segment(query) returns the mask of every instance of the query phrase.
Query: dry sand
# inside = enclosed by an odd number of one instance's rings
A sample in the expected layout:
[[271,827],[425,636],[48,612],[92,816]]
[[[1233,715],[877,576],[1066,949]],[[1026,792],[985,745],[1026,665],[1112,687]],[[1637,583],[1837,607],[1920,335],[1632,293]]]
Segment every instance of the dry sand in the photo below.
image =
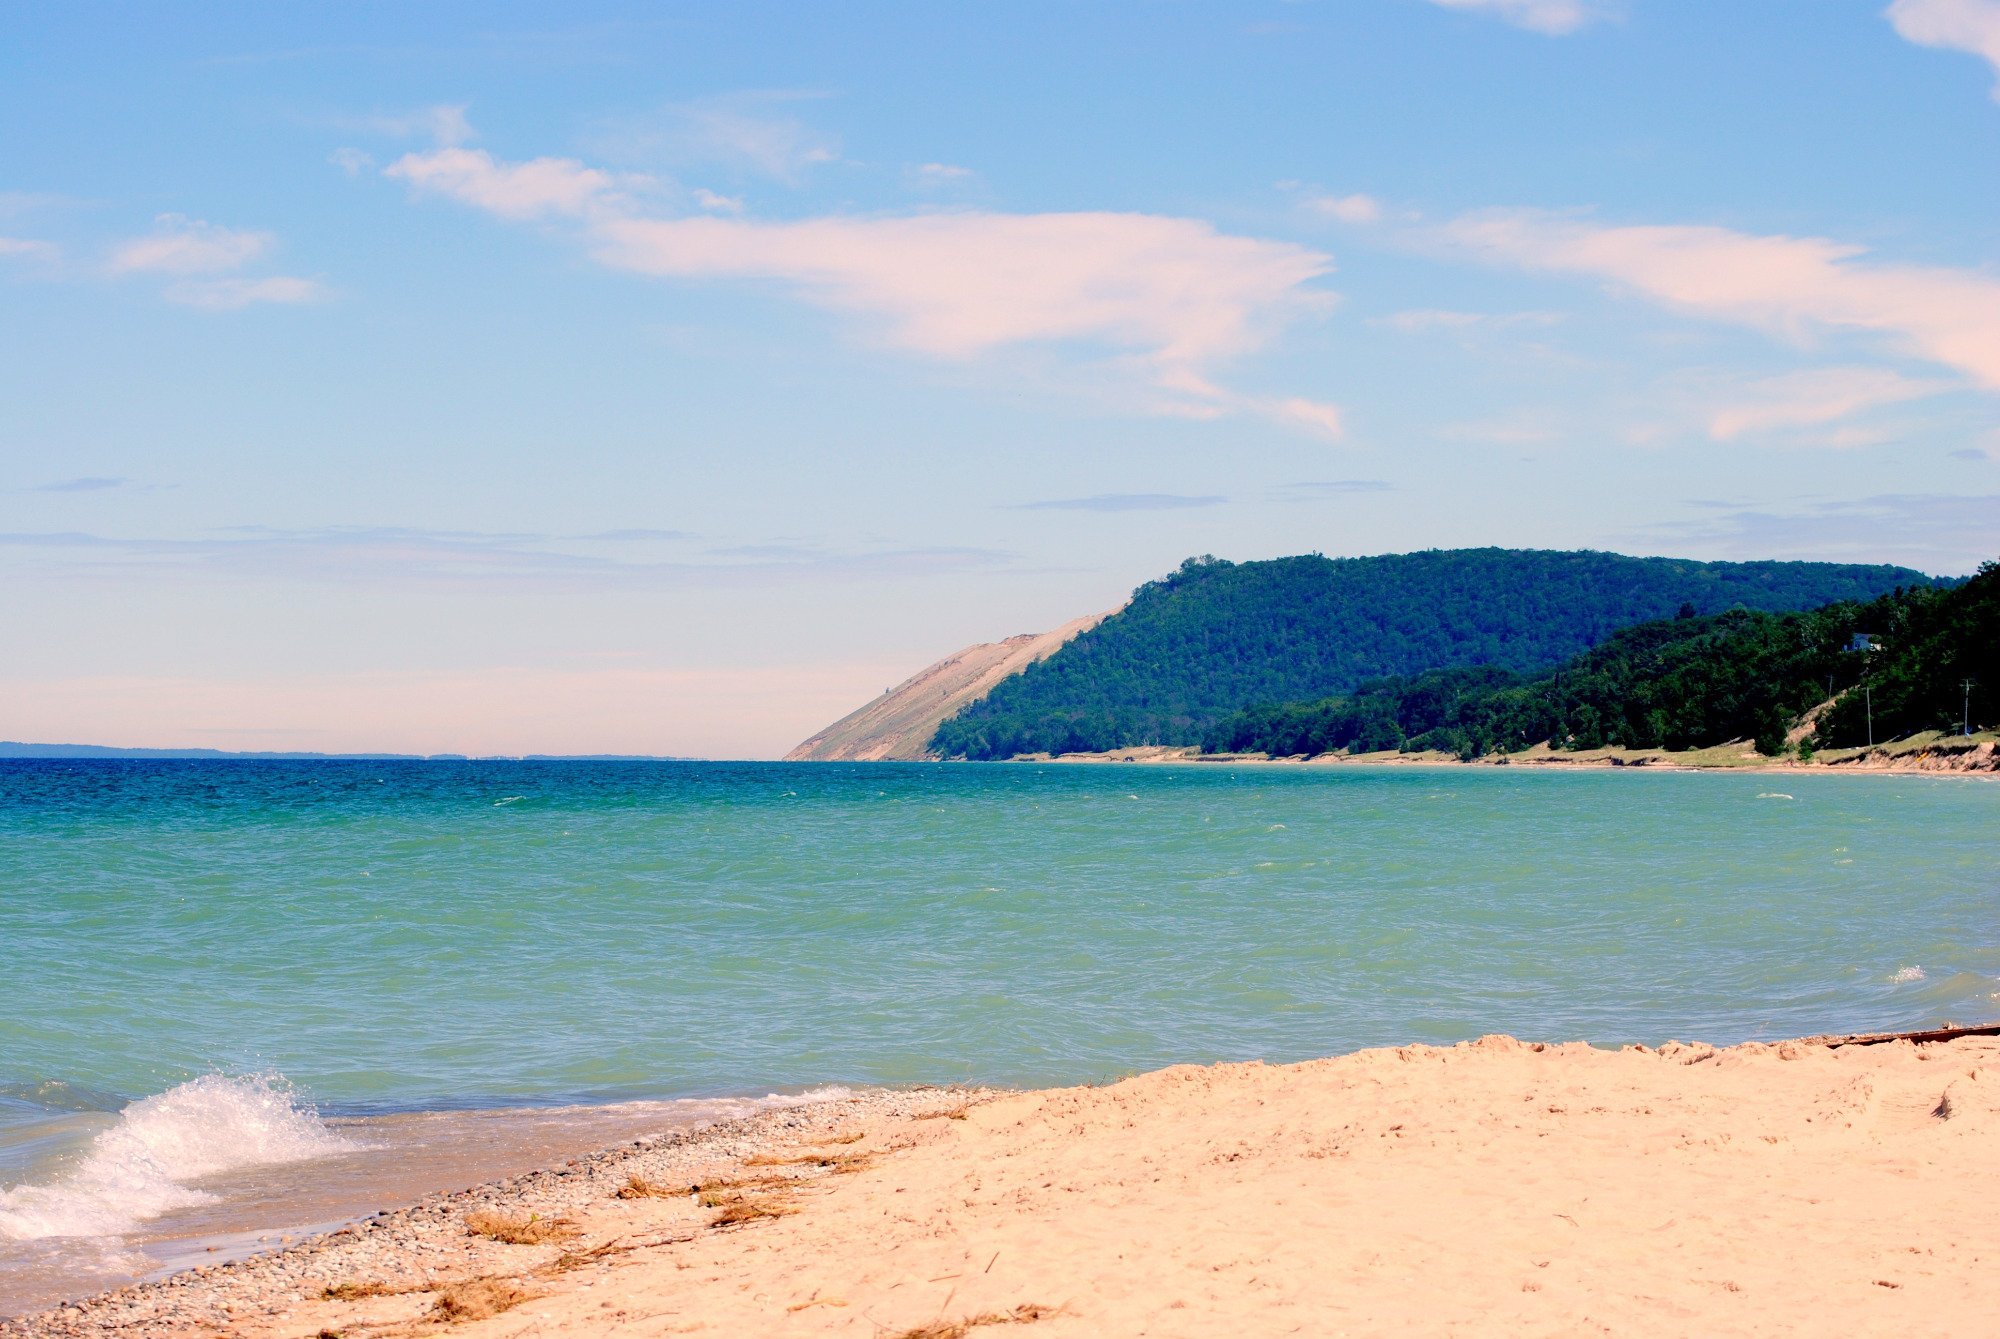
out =
[[[1917,1044],[1687,1046],[1611,1051],[1490,1039],[1453,1048],[1404,1047],[1288,1066],[1177,1067],[1102,1087],[990,1096],[931,1093],[824,1107],[722,1139],[599,1157],[567,1181],[526,1184],[524,1204],[573,1221],[544,1244],[510,1245],[467,1235],[463,1206],[426,1210],[437,1249],[420,1259],[388,1236],[372,1256],[295,1250],[290,1299],[338,1284],[414,1290],[348,1301],[266,1299],[223,1322],[167,1329],[138,1293],[21,1332],[286,1336],[780,1335],[972,1336],[1553,1335],[1964,1335],[2000,1334],[2000,1037]],[[665,1197],[613,1198],[636,1166],[656,1168]],[[689,1196],[687,1182],[717,1176],[782,1180]],[[218,1286],[226,1270],[180,1289],[187,1303]]]

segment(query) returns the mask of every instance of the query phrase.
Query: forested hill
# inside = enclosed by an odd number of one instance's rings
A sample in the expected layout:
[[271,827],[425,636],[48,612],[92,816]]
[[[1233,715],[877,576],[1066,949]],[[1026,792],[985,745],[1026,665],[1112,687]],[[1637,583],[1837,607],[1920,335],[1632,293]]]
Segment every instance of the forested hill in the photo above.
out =
[[1462,668],[1372,681],[1345,695],[1309,702],[1252,706],[1220,722],[1203,745],[1213,752],[1253,751],[1285,756],[1388,750],[1452,752],[1465,759],[1548,744],[1555,749],[1699,749],[1748,738],[1767,756],[1785,752],[1795,722],[1811,721],[1799,750],[1852,747],[1932,730],[1951,735],[2000,723],[2000,565],[1988,564],[1975,578],[1949,589],[1910,587],[1867,603],[1838,603],[1808,612],[1768,613],[1737,609],[1707,617],[1686,616],[1624,628],[1601,645],[1530,681],[1492,668]]
[[1923,574],[1902,567],[1786,562],[1713,563],[1590,552],[1476,549],[1337,559],[1313,555],[1243,563],[1191,558],[1170,576],[1141,587],[1125,608],[939,726],[931,749],[943,757],[994,758],[1029,752],[1095,751],[1141,743],[1198,745],[1220,719],[1253,704],[1313,700],[1347,692],[1369,679],[1452,667],[1492,666],[1519,674],[1548,669],[1604,640],[1617,628],[1687,612],[1712,615],[1737,606],[1763,611],[1801,610],[1841,601],[1865,602],[1899,587],[1934,584]]

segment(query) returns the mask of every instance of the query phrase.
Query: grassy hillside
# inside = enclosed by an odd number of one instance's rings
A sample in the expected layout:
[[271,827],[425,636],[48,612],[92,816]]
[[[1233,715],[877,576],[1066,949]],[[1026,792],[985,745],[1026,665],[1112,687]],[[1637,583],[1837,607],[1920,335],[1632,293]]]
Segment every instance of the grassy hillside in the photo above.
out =
[[[1783,752],[1793,724],[1829,697],[1806,748],[1850,747],[1870,740],[1882,741],[1922,731],[1989,727],[2000,715],[2000,566],[1990,565],[1956,589],[1908,588],[1866,603],[1838,602],[1813,611],[1776,614],[1745,610],[1651,622],[1625,629],[1551,673],[1526,679],[1503,670],[1448,670],[1369,682],[1349,693],[1316,701],[1251,707],[1218,723],[1203,741],[1209,751],[1255,751],[1281,755],[1390,749],[1443,750],[1468,758],[1547,743],[1557,748],[1701,749],[1735,739],[1752,739],[1766,755]],[[1877,637],[1878,650],[1849,649],[1857,632]]]
[[1739,605],[1753,611],[1797,610],[1840,601],[1867,601],[1900,586],[1930,585],[1930,577],[1898,567],[1775,562],[1712,563],[1600,553],[1477,549],[1335,560],[1314,555],[1238,564],[1210,558],[1191,559],[1172,575],[1139,588],[1128,607],[942,724],[932,739],[933,752],[946,757],[993,758],[1028,752],[1090,751],[1140,744],[1197,744],[1230,714],[1253,704],[1312,700],[1348,693],[1371,679],[1480,665],[1523,675],[1545,670],[1601,642],[1619,628],[1678,613],[1715,614]]

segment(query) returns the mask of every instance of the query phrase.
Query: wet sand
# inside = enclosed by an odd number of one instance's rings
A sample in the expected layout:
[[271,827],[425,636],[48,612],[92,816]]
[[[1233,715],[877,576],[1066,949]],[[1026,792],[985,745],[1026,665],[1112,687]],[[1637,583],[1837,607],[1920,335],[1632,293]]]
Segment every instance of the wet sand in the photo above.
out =
[[1489,1039],[1452,1048],[1401,1047],[1288,1066],[1177,1067],[1099,1087],[1020,1093],[884,1092],[778,1112],[622,1148],[376,1219],[313,1243],[1,1326],[0,1335],[246,1335],[250,1336],[808,1334],[871,1336],[1037,1335],[1486,1334],[1699,1334],[1988,1335],[2000,1308],[2000,1037],[1972,1036],[1930,1043],[1683,1045],[1613,1051]]

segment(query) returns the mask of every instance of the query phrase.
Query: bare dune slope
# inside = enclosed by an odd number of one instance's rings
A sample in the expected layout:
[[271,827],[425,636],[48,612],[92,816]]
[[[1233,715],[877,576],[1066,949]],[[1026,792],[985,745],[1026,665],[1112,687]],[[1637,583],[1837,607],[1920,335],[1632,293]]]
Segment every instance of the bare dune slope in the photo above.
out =
[[1021,634],[1001,641],[967,647],[936,663],[809,738],[786,755],[785,761],[913,761],[927,758],[929,740],[939,724],[966,705],[988,694],[998,683],[1046,657],[1108,616],[1108,612],[1078,619],[1044,634]]

